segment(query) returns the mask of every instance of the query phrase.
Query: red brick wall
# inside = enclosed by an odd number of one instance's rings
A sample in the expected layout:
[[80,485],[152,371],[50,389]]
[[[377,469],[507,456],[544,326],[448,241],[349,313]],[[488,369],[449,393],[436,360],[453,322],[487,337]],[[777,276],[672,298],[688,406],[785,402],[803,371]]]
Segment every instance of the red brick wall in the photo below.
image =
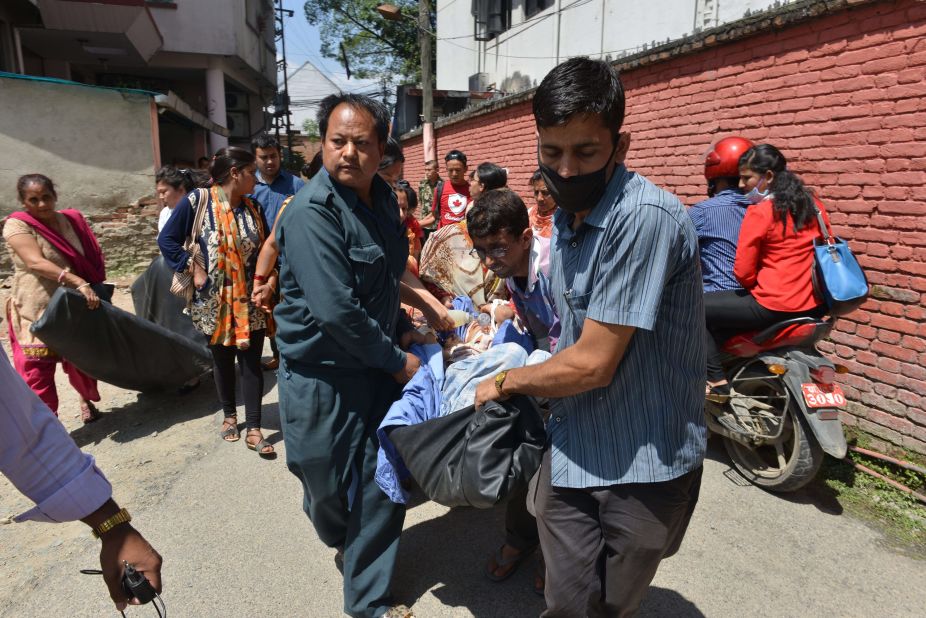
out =
[[[437,132],[437,149],[441,175],[445,177],[443,156],[451,149],[461,149],[467,156],[469,169],[473,170],[482,162],[494,162],[508,169],[510,188],[516,191],[526,200],[531,199],[529,178],[537,168],[535,127],[529,100],[487,115],[441,128]],[[416,188],[423,177],[423,145],[421,137],[417,137],[403,143],[406,158],[405,175]]]
[[[633,136],[628,165],[676,194],[689,206],[704,198],[703,157],[713,141],[733,133],[778,145],[790,160],[789,166],[822,196],[838,234],[850,240],[872,283],[873,296],[861,309],[839,321],[830,341],[820,345],[824,352],[851,370],[842,383],[852,403],[845,420],[889,442],[926,454],[926,210],[926,4],[912,0],[872,2],[798,24],[622,71],[628,102],[626,128]],[[467,153],[472,166],[486,159],[510,168],[512,187],[527,199],[527,180],[537,163],[530,102],[524,102],[437,129],[438,153],[457,147]],[[406,177],[417,183],[422,177],[420,137],[406,141]]]

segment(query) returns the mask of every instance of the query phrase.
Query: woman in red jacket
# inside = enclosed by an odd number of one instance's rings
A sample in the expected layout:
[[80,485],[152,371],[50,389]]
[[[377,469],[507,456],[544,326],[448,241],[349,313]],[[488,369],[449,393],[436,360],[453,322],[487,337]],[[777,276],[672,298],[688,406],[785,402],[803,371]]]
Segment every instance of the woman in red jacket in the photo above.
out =
[[776,148],[768,144],[760,144],[746,151],[739,160],[740,185],[752,205],[748,207],[740,231],[733,273],[744,289],[705,293],[705,309],[707,326],[708,378],[707,398],[723,403],[729,394],[729,385],[722,369],[719,348],[726,339],[739,332],[761,329],[784,320],[803,316],[822,317],[827,309],[814,294],[811,276],[813,261],[812,240],[821,236],[814,209],[819,208],[828,227],[828,217],[822,205],[798,177],[787,169],[785,156]]

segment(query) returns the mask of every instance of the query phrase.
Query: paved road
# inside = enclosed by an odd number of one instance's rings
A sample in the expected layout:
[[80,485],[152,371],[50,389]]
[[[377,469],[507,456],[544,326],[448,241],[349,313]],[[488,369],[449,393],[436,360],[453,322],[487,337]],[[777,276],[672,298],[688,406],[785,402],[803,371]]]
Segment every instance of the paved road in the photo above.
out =
[[[821,504],[801,497],[790,501],[741,484],[718,450],[707,460],[701,501],[680,554],[662,565],[641,613],[646,616],[922,616],[926,603],[926,561],[906,557],[884,546],[878,532],[839,512],[838,503]],[[185,428],[205,433],[189,439],[194,446],[210,445],[164,482],[159,500],[130,505],[138,525],[165,557],[165,597],[171,617],[335,617],[341,615],[341,581],[330,550],[319,543],[301,509],[299,487],[282,460],[263,462],[241,444],[219,444],[217,416],[208,415]],[[484,559],[501,540],[502,511],[450,510],[428,502],[416,504],[408,511],[394,590],[401,600],[413,606],[418,617],[500,617],[537,616],[544,603],[530,591],[530,569],[524,569],[507,582],[495,585],[480,575]],[[63,541],[60,561],[48,568],[47,579],[35,579],[30,593],[9,595],[4,617],[114,616],[100,580],[77,574],[78,569],[92,566],[96,543],[82,532]],[[266,427],[279,428],[275,389],[265,399]],[[132,608],[129,616],[156,616],[151,608]],[[17,561],[0,548],[0,562]],[[104,438],[84,446],[92,452]],[[158,440],[156,433],[137,440]]]

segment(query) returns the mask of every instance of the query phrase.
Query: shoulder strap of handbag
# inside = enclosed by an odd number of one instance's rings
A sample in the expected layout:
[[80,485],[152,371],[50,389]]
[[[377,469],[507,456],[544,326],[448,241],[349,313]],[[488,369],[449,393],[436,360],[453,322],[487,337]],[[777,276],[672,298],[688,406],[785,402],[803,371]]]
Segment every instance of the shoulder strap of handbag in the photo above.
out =
[[831,235],[828,230],[824,219],[820,210],[815,203],[814,206],[814,210],[819,228],[826,244],[833,244],[833,240]]
[[[436,211],[437,217],[439,218],[441,214],[441,207],[442,209],[441,201],[444,183],[441,179],[437,184],[435,194],[436,192],[436,202],[437,206]],[[434,210],[432,207],[432,213]]]
[[202,188],[195,189],[196,199],[196,207],[193,224],[188,241],[187,250],[195,244],[198,240],[205,214],[206,209],[209,199],[209,190]]

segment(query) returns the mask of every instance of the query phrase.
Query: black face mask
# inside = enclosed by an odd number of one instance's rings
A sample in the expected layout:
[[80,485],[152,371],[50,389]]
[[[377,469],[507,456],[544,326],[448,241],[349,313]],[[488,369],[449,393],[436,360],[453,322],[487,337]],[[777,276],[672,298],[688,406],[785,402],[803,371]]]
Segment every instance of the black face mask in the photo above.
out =
[[576,213],[592,209],[596,206],[605,193],[608,184],[607,169],[616,151],[619,141],[615,143],[607,162],[603,167],[591,173],[564,178],[551,168],[540,163],[538,143],[538,162],[540,171],[546,185],[557,206],[571,213]]

